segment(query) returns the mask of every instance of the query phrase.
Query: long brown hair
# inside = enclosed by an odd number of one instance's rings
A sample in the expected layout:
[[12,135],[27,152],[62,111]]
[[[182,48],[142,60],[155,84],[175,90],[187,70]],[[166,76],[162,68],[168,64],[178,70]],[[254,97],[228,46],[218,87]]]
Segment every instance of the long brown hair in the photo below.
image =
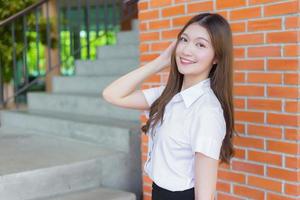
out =
[[196,23],[206,29],[210,36],[215,54],[218,62],[212,66],[211,70],[208,76],[211,81],[211,87],[219,101],[223,109],[224,116],[226,123],[226,134],[222,144],[220,155],[220,161],[229,164],[231,159],[236,154],[232,144],[233,134],[235,133],[234,126],[233,90],[233,55],[232,32],[229,23],[220,15],[216,13],[202,13],[193,17],[192,17],[178,34],[176,43],[171,56],[171,65],[170,72],[166,86],[160,97],[156,99],[150,107],[149,118],[146,123],[140,129],[146,134],[150,128],[150,123],[153,129],[160,119],[163,123],[163,118],[165,107],[168,103],[181,89],[184,75],[179,72],[177,67],[175,54],[179,39],[186,28],[191,24]]

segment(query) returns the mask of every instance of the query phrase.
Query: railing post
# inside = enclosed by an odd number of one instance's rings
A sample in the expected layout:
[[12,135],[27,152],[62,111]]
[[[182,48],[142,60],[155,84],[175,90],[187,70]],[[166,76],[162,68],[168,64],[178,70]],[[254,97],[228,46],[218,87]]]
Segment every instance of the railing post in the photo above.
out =
[[[52,77],[56,75],[60,75],[59,56],[58,48],[52,49],[50,47],[46,46],[45,53],[46,65],[46,69],[50,70],[51,69],[56,66],[58,66],[51,71],[47,74],[45,79],[46,89],[47,93],[52,91]],[[46,2],[42,7],[43,15],[46,19],[48,15],[52,22],[56,23],[57,21],[57,8],[56,4],[58,0],[49,0],[47,4]],[[50,30],[53,32],[46,34],[50,37],[58,39],[58,35],[57,24],[52,24],[51,22],[51,26]]]

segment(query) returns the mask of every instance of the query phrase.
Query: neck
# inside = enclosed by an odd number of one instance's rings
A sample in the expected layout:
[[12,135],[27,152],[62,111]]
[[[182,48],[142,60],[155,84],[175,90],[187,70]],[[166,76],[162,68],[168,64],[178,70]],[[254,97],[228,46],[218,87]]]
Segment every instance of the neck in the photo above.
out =
[[181,90],[182,91],[190,87],[191,87],[196,84],[208,78],[208,76],[197,77],[193,77],[184,75],[183,82]]

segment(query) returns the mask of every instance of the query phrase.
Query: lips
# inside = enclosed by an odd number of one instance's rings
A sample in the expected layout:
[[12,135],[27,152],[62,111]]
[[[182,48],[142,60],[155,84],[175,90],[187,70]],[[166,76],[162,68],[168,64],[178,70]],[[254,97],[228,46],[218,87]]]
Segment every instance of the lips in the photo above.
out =
[[181,57],[180,58],[181,63],[186,64],[191,64],[196,63],[194,61]]

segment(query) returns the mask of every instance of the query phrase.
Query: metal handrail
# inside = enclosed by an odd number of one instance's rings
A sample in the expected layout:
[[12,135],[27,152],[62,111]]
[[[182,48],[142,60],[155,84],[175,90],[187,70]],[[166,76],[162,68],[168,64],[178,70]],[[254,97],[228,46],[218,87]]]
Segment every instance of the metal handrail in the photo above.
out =
[[0,23],[0,27],[3,26],[4,26],[9,23],[27,14],[36,8],[48,1],[50,0],[40,0],[40,1],[30,6],[29,6],[23,10],[11,16],[6,19],[1,21]]
[[[42,0],[38,2],[13,15],[10,17],[0,22],[0,28],[11,23],[12,25],[12,31],[13,43],[15,43],[14,22],[22,17],[26,19],[26,14],[29,14],[32,10],[37,16],[37,9],[45,3],[47,7],[46,11],[47,13],[47,36],[48,56],[52,57],[49,51],[51,44],[49,41],[49,25],[48,6],[49,0]],[[8,101],[16,97],[33,85],[43,76],[38,76],[33,79],[35,80],[28,81],[27,73],[26,75],[26,84],[20,88],[16,88],[16,83],[13,95],[9,97],[4,100],[3,97],[3,79],[1,78],[0,88],[2,105],[5,107]],[[88,41],[86,46],[81,46],[77,49],[72,52],[70,56],[66,58],[62,61],[59,55],[59,63],[53,66],[49,63],[45,73],[46,76],[52,71],[60,66],[72,56],[74,57],[77,53],[81,51],[82,48],[88,47],[94,42],[89,40]],[[138,2],[138,0],[128,0],[126,1],[121,1],[122,5],[122,10],[124,6],[130,6]],[[136,14],[137,14],[137,10],[132,11],[126,16],[121,16],[120,22],[124,21]],[[13,65],[14,73],[16,73],[16,53],[14,48],[13,55]],[[25,59],[25,74],[27,71],[27,64]],[[38,34],[39,26],[40,25],[36,24],[36,30]],[[25,41],[25,51],[26,53],[27,45]],[[37,67],[39,63],[39,58],[37,58],[37,63]],[[2,71],[1,61],[0,59],[0,68]],[[97,36],[95,40],[104,34]],[[19,104],[15,101],[16,107]],[[120,14],[122,15],[123,9]],[[26,36],[24,35],[24,41]],[[0,76],[2,72],[0,71]],[[16,77],[13,78],[16,80]],[[60,30],[59,28],[58,26],[58,30]],[[36,41],[37,43],[40,41]],[[59,19],[59,12],[58,17]],[[26,27],[25,30],[26,33]],[[97,29],[98,31],[98,26]],[[24,51],[23,54],[24,56]],[[26,60],[26,55],[25,58]]]

